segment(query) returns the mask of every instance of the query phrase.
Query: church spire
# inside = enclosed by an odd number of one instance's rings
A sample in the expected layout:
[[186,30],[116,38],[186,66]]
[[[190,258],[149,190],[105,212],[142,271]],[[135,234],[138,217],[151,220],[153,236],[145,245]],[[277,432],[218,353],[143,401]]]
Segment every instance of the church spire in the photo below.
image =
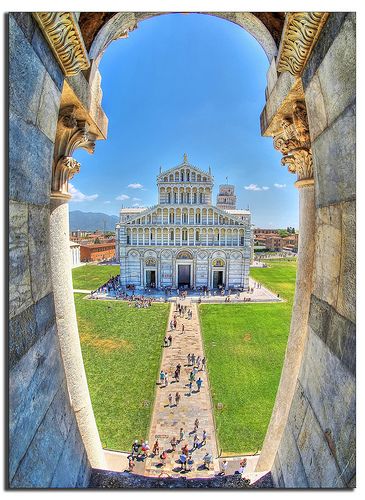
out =
[[184,153],[183,158],[184,163],[187,163],[188,161],[187,155],[188,154]]

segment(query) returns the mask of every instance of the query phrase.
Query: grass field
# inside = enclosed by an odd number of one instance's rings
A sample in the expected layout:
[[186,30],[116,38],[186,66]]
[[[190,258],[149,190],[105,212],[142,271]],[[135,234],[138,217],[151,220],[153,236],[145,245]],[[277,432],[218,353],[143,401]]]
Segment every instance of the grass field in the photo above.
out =
[[83,290],[94,290],[105,283],[110,277],[119,274],[121,268],[117,265],[111,265],[113,266],[105,265],[100,266],[100,265],[87,264],[73,269],[72,268],[73,284],[74,289]]
[[76,309],[84,363],[94,412],[103,447],[118,450],[129,450],[133,439],[146,439],[148,432],[162,350],[162,345],[168,317],[169,304],[154,304],[148,309],[129,308],[127,304],[121,302],[84,300],[82,294],[75,294]]
[[[272,410],[280,377],[290,325],[292,304],[295,286],[296,262],[270,261],[270,267],[265,269],[252,269],[251,276],[288,300],[283,303],[269,303],[201,305],[200,310],[203,337],[208,363],[209,377],[210,381],[220,448],[227,454],[253,453],[261,449]],[[217,410],[217,403],[223,403],[223,410]]]

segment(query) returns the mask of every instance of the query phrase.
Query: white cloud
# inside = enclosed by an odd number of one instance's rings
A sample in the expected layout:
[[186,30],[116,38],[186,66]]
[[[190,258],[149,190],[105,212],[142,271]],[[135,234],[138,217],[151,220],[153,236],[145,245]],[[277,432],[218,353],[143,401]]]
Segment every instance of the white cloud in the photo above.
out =
[[125,194],[121,194],[121,195],[115,198],[116,200],[120,201],[124,201],[130,199],[130,196],[129,196]]
[[277,189],[285,188],[286,186],[286,184],[284,184],[274,183],[274,187],[279,188]]
[[133,196],[132,201],[142,201],[142,199],[137,197],[134,197]]
[[84,194],[76,188],[70,183],[69,184],[69,193],[70,193],[72,197],[71,201],[75,202],[92,201],[99,197],[99,194],[87,195]]
[[142,189],[143,187],[143,185],[139,183],[132,183],[130,184],[126,187],[133,189]]
[[244,187],[245,190],[256,191],[266,191],[270,189],[270,187],[266,186],[264,186],[260,187],[259,185],[251,183],[250,185]]

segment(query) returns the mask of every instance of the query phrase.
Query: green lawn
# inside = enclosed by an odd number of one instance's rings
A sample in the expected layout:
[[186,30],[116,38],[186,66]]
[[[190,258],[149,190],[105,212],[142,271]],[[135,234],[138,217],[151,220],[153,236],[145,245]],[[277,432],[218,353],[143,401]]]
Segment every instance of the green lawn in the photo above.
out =
[[[290,325],[292,303],[295,286],[296,262],[270,261],[270,268],[262,269],[252,269],[252,276],[285,298],[288,302],[280,303],[224,304],[200,305],[200,313],[205,350],[207,356],[210,381],[220,448],[227,454],[238,454],[255,452],[261,449],[272,410],[280,377]],[[217,403],[223,403],[223,410],[217,409]]]
[[114,276],[120,273],[120,267],[117,265],[107,266],[109,265],[103,265],[88,264],[72,269],[73,283],[74,289],[83,290],[94,290],[105,283],[111,276]]
[[103,447],[118,450],[129,450],[133,439],[146,439],[148,433],[162,351],[162,345],[168,317],[169,304],[153,304],[149,309],[137,309],[122,302],[84,300],[82,294],[75,294],[75,300],[81,344],[85,368],[94,412]]

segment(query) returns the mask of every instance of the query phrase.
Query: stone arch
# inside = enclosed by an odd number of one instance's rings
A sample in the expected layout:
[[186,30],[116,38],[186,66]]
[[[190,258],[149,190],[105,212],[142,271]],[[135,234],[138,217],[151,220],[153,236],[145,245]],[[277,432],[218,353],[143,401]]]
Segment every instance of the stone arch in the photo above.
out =
[[[298,85],[303,87],[299,96],[306,98],[311,146],[315,153],[314,159],[316,190],[316,206],[312,188],[302,190],[310,178],[305,176],[298,180],[301,191],[300,212],[301,233],[296,294],[291,332],[277,399],[258,467],[271,469],[275,484],[285,486],[288,475],[285,462],[288,458],[287,436],[293,438],[293,425],[316,426],[318,442],[313,443],[314,451],[325,449],[333,441],[336,446],[336,457],[328,451],[326,464],[319,463],[318,454],[313,453],[313,467],[323,466],[328,472],[334,463],[339,472],[334,481],[337,486],[353,484],[354,465],[337,435],[325,434],[326,429],[336,428],[342,438],[346,423],[353,421],[348,410],[353,401],[354,381],[353,353],[355,310],[353,291],[354,279],[354,202],[355,196],[353,164],[354,136],[354,81],[351,75],[352,65],[342,66],[345,46],[351,52],[350,42],[354,37],[354,15],[343,13],[330,14],[330,29],[326,30],[325,37],[316,37],[312,60],[309,50],[298,74],[295,69],[299,62],[284,55],[289,51],[286,47],[268,79],[267,106],[261,116],[262,133],[275,137],[275,144],[284,154],[284,161],[296,159],[284,153],[290,132],[300,121],[300,112],[292,106],[297,100]],[[72,285],[67,247],[61,233],[68,234],[67,194],[63,185],[57,190],[54,184],[50,218],[46,220],[45,228],[50,220],[50,241],[44,246],[51,248],[52,262],[52,285],[48,289],[56,309],[58,340],[53,340],[52,349],[59,341],[63,368],[51,375],[60,379],[59,387],[67,381],[66,394],[70,394],[72,406],[64,405],[71,419],[76,416],[82,439],[76,434],[76,448],[85,446],[92,465],[103,465],[98,454],[98,440],[87,388],[77,336],[77,324],[72,301]],[[51,154],[38,155],[39,143],[35,141],[18,152],[21,162],[10,161],[11,231],[15,234],[10,251],[10,273],[14,273],[16,240],[21,232],[16,219],[25,214],[22,205],[34,211],[34,192],[39,194],[38,202],[44,211],[48,211],[50,189],[47,181],[51,176]],[[42,55],[36,54],[26,38],[21,19],[11,14],[12,28],[27,50],[23,71],[31,71],[41,89],[51,90],[57,104],[62,94],[55,81],[63,83],[63,75],[41,34],[39,40],[52,62],[50,69]],[[312,391],[310,376],[311,368],[319,369],[318,358],[332,363],[332,367],[338,366],[346,380],[349,402],[341,414],[331,408],[326,417],[321,412],[321,407],[328,407],[327,394],[339,391],[336,381],[318,377],[315,395]],[[36,95],[28,96],[21,86],[24,82],[13,80],[14,88],[20,87],[18,94],[11,93],[10,105],[21,113],[21,108],[28,109],[36,98],[40,111],[45,111],[46,102]],[[280,71],[280,88],[294,89],[294,95],[285,91],[285,113],[291,117],[284,130],[277,125],[284,120],[271,99],[276,88],[276,68]],[[323,73],[324,64],[327,70],[325,74],[336,74],[339,66],[343,69],[336,83],[341,90],[333,107],[327,103],[331,102],[327,86],[318,83],[328,83]],[[312,477],[309,469],[304,473],[298,450],[294,445],[292,460],[312,487],[330,487],[322,477]],[[12,325],[29,306],[25,295],[19,299],[10,291],[10,321]],[[43,174],[30,179],[30,188],[14,187],[14,179],[27,172],[25,167],[32,158],[27,154],[34,153],[34,171]],[[331,331],[336,341],[329,345],[328,330],[340,318],[344,323],[347,337],[337,330]],[[21,468],[20,459],[12,453],[10,482],[15,486],[19,480],[14,465]],[[11,148],[16,142],[15,121],[27,125],[22,113],[13,121],[9,131]],[[29,353],[34,354],[33,346],[28,343],[19,358],[11,359],[16,369]],[[31,133],[40,140],[45,131],[39,123],[34,121]],[[56,131],[58,105],[53,109],[46,109]],[[81,130],[82,116],[74,116],[69,123]],[[291,19],[304,13],[287,13],[286,33],[290,30]],[[77,163],[71,162],[66,165],[56,164],[57,168],[78,170]],[[343,341],[348,342],[348,352],[337,352],[336,347]],[[12,369],[11,388],[21,389]],[[329,156],[330,144],[338,146],[338,155]],[[341,257],[329,261],[324,248]],[[298,142],[309,142],[297,130]],[[327,166],[331,166],[337,177],[335,183]],[[31,441],[36,443],[39,438],[35,429]],[[24,224],[31,228],[32,221],[30,216]],[[42,422],[44,415],[36,413],[37,421]],[[41,252],[40,244],[32,240],[32,244]],[[285,62],[288,69],[285,73],[280,69]],[[40,86],[46,73],[46,87]],[[96,89],[90,80],[90,94]],[[299,412],[304,406],[307,419]],[[312,282],[313,259],[316,272]],[[27,20],[34,28],[34,23],[30,15]],[[66,86],[71,89],[71,81],[66,79]],[[310,153],[302,144],[300,151]],[[68,319],[62,324],[58,319],[62,317]],[[346,444],[352,441],[353,437],[349,434]],[[84,128],[82,133],[85,138],[88,133]],[[42,300],[49,295],[38,295]],[[324,110],[325,120],[319,113]],[[59,374],[64,370],[66,379]],[[317,226],[308,223],[315,220]],[[47,136],[52,143],[55,138]],[[36,411],[29,406],[26,410]]]

